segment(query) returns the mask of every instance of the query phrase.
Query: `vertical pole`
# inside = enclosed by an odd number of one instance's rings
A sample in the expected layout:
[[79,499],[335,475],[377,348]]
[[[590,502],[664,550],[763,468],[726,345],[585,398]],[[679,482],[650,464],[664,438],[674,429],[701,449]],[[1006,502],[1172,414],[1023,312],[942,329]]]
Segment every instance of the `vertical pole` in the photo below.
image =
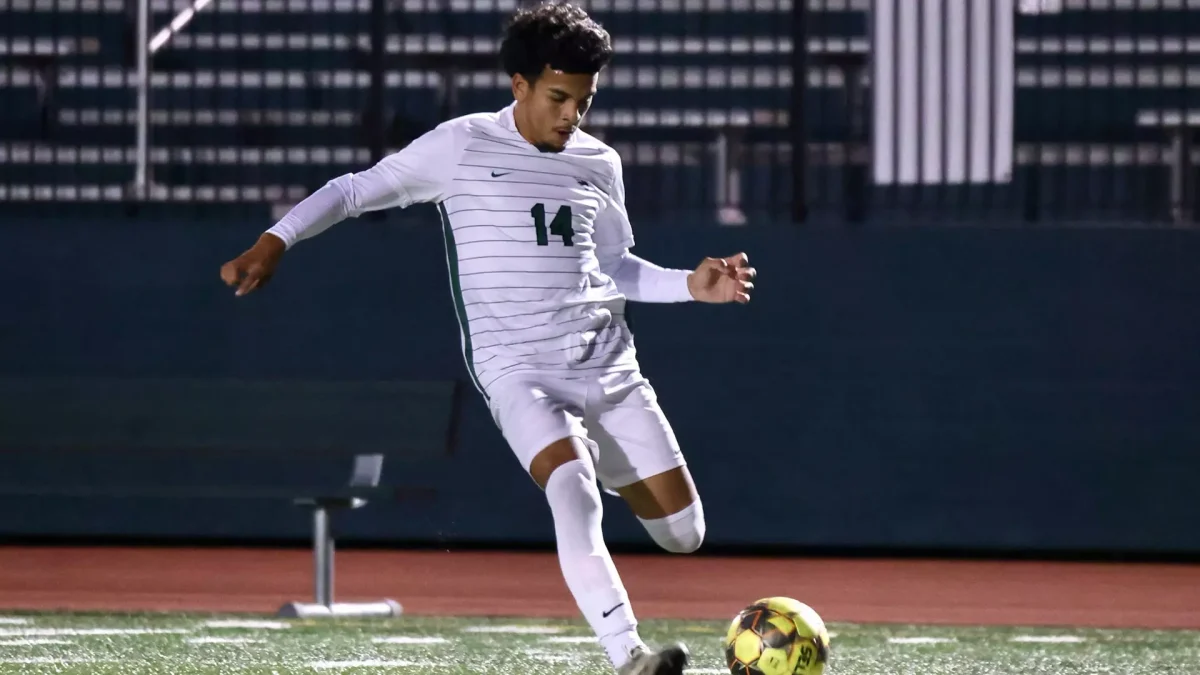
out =
[[741,166],[744,159],[743,154],[745,146],[745,142],[743,130],[737,127],[731,126],[727,133],[726,147],[727,159],[727,201],[732,215],[736,220],[731,224],[744,224],[744,214],[741,197]]
[[334,554],[335,542],[335,538],[328,515],[327,518],[327,532],[325,558],[326,560],[324,585],[326,590],[326,596],[323,603],[326,607],[332,609],[334,601],[334,573],[335,559]]
[[332,550],[333,546],[329,523],[329,514],[324,506],[316,506],[313,511],[314,517],[313,528],[315,603],[328,607],[332,605],[332,569],[333,559]]
[[858,160],[869,152],[869,142],[866,115],[866,94],[862,80],[864,66],[852,56],[843,63],[843,78],[846,84],[847,107],[849,118],[846,160],[843,168],[845,208],[847,221],[853,223],[862,223],[866,219],[868,167]]
[[370,49],[369,64],[370,80],[368,96],[368,110],[364,118],[370,126],[367,130],[367,136],[370,149],[372,163],[378,163],[385,156],[387,122],[384,117],[385,107],[385,74],[387,59],[386,49],[387,23],[386,0],[371,0]]
[[717,205],[717,217],[720,222],[720,215],[729,204],[729,196],[728,192],[729,180],[728,172],[729,160],[729,152],[727,134],[724,130],[717,134],[715,145],[715,197]]
[[1193,200],[1191,180],[1192,165],[1191,161],[1192,133],[1186,114],[1180,121],[1180,126],[1172,130],[1171,137],[1172,141],[1173,163],[1171,179],[1172,220],[1177,225],[1189,225],[1192,221]]
[[[372,164],[377,163],[384,158],[391,134],[389,130],[391,125],[385,114],[386,110],[385,74],[388,60],[387,49],[387,0],[371,0],[369,33],[370,37],[370,51],[368,57],[369,83],[365,110],[362,119]],[[382,209],[367,214],[367,218],[380,221],[385,220],[387,216]],[[409,36],[401,36],[400,40],[407,40]]]
[[805,110],[809,60],[808,49],[808,20],[809,0],[794,0],[792,4],[792,89],[789,115],[792,181],[792,221],[797,224],[805,223],[808,217],[807,190],[807,137]]
[[138,0],[136,26],[137,92],[136,163],[134,185],[136,199],[140,201],[146,199],[148,180],[148,144],[149,120],[148,116],[149,76],[149,0]]

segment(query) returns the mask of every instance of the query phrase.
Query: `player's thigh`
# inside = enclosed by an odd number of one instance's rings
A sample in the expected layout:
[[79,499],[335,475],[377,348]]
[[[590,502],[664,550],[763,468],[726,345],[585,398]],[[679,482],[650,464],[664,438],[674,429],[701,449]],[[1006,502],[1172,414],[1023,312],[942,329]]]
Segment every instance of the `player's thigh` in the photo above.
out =
[[569,383],[559,382],[538,374],[518,374],[505,378],[491,388],[489,404],[494,421],[525,471],[543,488],[551,472],[563,463],[580,457],[581,451],[590,456],[595,454],[583,423],[583,390],[575,391]]
[[604,394],[589,413],[587,420],[589,434],[598,447],[597,473],[606,486],[612,488],[628,503],[635,515],[647,519],[660,518],[680,511],[698,499],[697,491],[681,451],[674,431],[658,403],[657,396],[649,382],[637,372],[605,382]]
[[615,489],[616,493],[626,501],[634,515],[644,520],[653,520],[670,516],[679,512],[698,501],[698,493],[687,466],[683,465]]

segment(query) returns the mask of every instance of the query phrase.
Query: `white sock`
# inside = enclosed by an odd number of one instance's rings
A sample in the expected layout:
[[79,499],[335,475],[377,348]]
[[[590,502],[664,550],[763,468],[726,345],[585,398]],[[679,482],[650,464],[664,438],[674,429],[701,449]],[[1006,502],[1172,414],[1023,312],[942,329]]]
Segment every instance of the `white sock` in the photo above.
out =
[[575,459],[553,470],[544,491],[551,509],[555,527],[557,550],[564,579],[579,608],[601,643],[614,666],[618,668],[628,661],[631,649],[643,645],[636,629],[636,622],[624,587],[603,538],[601,498],[591,463]]
[[697,500],[676,513],[657,519],[638,519],[656,543],[665,550],[674,553],[690,553],[696,551],[702,544],[706,530],[706,525],[701,501]]

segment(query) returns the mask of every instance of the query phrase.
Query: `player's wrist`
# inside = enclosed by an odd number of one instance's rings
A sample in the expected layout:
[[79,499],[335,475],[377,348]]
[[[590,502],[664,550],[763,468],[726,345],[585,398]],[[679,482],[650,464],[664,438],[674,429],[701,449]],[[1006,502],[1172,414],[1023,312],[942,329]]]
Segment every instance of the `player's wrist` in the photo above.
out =
[[289,247],[288,242],[281,236],[271,231],[266,231],[261,234],[254,247],[266,255],[272,257],[277,257],[282,255]]
[[697,282],[696,276],[696,272],[688,270],[684,276],[684,292],[686,295],[685,301],[696,301],[698,298],[698,294],[695,286]]

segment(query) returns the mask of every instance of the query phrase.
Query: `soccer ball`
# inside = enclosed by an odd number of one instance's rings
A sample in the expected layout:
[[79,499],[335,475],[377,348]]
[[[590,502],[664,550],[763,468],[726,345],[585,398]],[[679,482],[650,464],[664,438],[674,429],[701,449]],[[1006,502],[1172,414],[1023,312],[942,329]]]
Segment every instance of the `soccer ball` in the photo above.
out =
[[830,645],[828,632],[821,617],[810,607],[794,599],[783,597],[772,597],[758,600],[738,613],[731,623],[725,637],[726,660],[732,675],[823,675],[828,658]]

